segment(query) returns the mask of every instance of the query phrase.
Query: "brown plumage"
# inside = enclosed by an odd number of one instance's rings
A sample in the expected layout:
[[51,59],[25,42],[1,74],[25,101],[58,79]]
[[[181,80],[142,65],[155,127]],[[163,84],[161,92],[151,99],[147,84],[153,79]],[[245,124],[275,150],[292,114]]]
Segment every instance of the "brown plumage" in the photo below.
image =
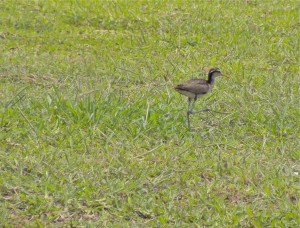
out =
[[176,86],[175,89],[175,90],[184,95],[190,97],[188,98],[194,99],[206,94],[207,93],[210,91],[211,85],[206,81],[208,80],[200,79],[192,79]]
[[[188,121],[188,126],[190,129],[190,125],[189,116],[190,114],[197,113],[192,111],[195,101],[200,97],[206,94],[211,91],[214,85],[215,79],[215,77],[219,76],[223,76],[219,68],[211,68],[209,71],[208,76],[208,80],[202,79],[192,79],[185,82],[174,87],[175,90],[180,93],[188,97],[188,109],[187,113]],[[194,100],[193,104],[191,105],[191,100]]]

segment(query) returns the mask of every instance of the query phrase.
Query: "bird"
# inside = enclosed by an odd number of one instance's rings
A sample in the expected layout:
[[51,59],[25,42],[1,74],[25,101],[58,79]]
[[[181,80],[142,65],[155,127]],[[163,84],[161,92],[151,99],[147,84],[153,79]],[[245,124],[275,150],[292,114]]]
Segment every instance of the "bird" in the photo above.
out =
[[214,67],[209,70],[208,74],[208,78],[207,80],[203,79],[192,79],[175,86],[174,89],[181,94],[184,95],[188,97],[188,108],[187,113],[188,127],[190,130],[190,114],[194,114],[202,111],[211,111],[208,109],[204,109],[200,111],[195,111],[193,112],[194,105],[197,99],[202,96],[210,92],[211,92],[215,82],[215,78],[219,76],[223,76],[219,68]]

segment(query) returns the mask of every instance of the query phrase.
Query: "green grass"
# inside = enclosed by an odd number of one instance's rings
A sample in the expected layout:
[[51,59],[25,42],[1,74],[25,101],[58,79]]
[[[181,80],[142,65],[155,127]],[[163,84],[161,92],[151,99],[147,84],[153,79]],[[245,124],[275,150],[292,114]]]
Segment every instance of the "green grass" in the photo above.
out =
[[[300,147],[299,2],[295,0],[281,1],[232,1],[124,1],[1,0],[0,5],[0,160],[0,225],[7,227],[58,227],[62,226],[159,227],[298,227],[300,223],[300,184],[299,171]],[[187,100],[172,89],[174,85],[194,77],[206,77],[204,67],[218,66],[230,79],[218,78],[213,93],[197,102],[196,109],[208,107],[214,110],[230,112],[226,115],[209,116],[205,113],[191,116],[192,131],[187,130],[186,116]]]

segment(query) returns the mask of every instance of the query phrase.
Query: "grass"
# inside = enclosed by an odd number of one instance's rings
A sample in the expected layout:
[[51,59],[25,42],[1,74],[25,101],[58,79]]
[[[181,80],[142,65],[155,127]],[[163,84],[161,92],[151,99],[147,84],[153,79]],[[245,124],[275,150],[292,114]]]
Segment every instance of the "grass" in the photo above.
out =
[[[7,227],[58,227],[62,226],[159,227],[295,227],[300,225],[299,178],[300,141],[299,26],[299,4],[295,1],[143,1],[82,1],[2,0],[0,4],[0,64],[0,198],[0,225]],[[213,117],[205,114],[193,115],[191,120],[192,132],[187,129],[186,116],[187,100],[172,89],[174,85],[194,77],[206,77],[204,67],[218,66],[230,79],[218,78],[213,93],[197,102],[197,109],[206,107],[230,113]]]

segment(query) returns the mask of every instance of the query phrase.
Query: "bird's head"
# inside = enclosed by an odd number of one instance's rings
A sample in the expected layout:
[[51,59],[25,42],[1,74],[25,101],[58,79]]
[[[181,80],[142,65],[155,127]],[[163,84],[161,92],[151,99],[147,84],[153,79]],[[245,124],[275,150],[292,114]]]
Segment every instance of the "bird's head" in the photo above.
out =
[[215,77],[218,76],[222,76],[222,74],[219,68],[211,68],[209,71],[208,75],[211,76]]

